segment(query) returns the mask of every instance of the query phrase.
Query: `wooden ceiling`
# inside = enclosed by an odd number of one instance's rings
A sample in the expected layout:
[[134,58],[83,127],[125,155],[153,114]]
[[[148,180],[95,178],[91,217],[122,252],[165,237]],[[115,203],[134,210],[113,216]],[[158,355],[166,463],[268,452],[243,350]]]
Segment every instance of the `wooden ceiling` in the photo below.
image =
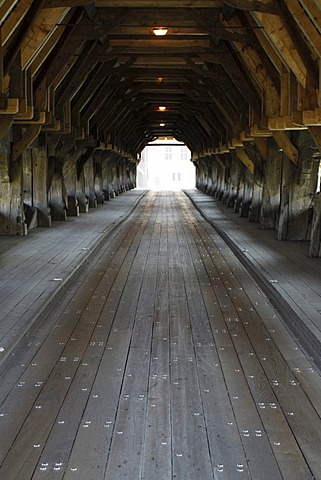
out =
[[[18,156],[42,131],[54,138],[81,142],[99,148],[116,148],[134,160],[147,143],[159,137],[173,137],[187,144],[196,157],[213,151],[217,153],[236,148],[245,141],[275,135],[292,154],[284,131],[309,128],[316,141],[321,144],[321,96],[320,92],[321,22],[321,5],[319,0],[154,0],[0,0],[1,42],[1,73],[0,136],[7,136],[12,125],[22,125],[24,133],[15,147],[14,155]],[[167,36],[155,37],[152,29],[160,26],[168,28]],[[167,106],[165,111],[159,111],[159,106]]]

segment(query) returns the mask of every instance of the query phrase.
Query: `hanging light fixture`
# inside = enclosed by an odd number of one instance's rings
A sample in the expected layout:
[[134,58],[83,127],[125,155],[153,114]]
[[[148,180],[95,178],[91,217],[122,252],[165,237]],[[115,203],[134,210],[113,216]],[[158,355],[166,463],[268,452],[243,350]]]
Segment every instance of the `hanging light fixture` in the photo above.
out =
[[159,36],[165,36],[167,34],[168,30],[167,28],[163,27],[155,27],[153,30],[154,35]]
[[165,111],[166,110],[166,106],[159,106],[158,109],[160,111]]

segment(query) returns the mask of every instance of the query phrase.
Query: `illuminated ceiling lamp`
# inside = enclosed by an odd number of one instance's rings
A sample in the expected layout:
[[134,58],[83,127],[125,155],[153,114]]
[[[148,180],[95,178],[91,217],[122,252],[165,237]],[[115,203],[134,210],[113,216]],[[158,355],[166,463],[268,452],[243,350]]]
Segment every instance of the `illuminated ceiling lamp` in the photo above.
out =
[[166,126],[165,125],[165,123],[160,123],[159,125],[162,127]]
[[159,106],[158,109],[160,111],[165,111],[166,110],[166,106]]
[[165,36],[167,34],[168,30],[167,28],[163,27],[155,27],[153,30],[154,35],[159,36]]

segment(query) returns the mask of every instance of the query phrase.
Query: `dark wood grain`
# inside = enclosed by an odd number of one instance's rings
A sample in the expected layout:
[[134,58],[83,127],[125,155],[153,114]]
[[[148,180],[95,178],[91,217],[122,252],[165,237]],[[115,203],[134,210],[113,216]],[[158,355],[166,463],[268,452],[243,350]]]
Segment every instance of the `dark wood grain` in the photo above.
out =
[[145,479],[152,480],[184,479],[221,480],[310,480],[320,477],[321,385],[320,376],[256,284],[221,238],[190,204],[182,193],[158,192],[145,197],[136,211],[95,254],[60,299],[23,340],[8,364],[8,369],[0,369],[2,384],[0,391],[1,477],[12,480],[73,480]]

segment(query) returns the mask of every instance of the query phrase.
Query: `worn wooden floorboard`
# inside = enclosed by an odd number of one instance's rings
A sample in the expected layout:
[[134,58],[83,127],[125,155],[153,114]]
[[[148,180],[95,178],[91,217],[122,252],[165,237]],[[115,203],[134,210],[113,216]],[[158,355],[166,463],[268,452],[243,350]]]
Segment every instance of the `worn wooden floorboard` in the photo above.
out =
[[[242,442],[245,454],[249,461],[250,474],[255,478],[259,475],[263,477],[270,475],[274,478],[282,478],[273,455],[267,438],[263,433],[263,427],[256,406],[253,401],[245,378],[240,374],[241,370],[232,339],[228,333],[227,324],[223,321],[220,328],[216,328],[218,323],[214,317],[216,327],[214,331],[214,337],[218,350],[218,354],[223,376],[229,390],[233,412],[238,430],[238,435]],[[209,279],[203,265],[208,258],[210,268],[214,269],[209,255],[202,251],[200,234],[194,235],[195,241],[195,256],[199,255],[203,259],[202,264],[197,262],[196,272],[200,279],[204,281],[202,285],[207,291],[211,289],[211,284],[207,283]],[[230,280],[224,280],[221,287],[216,287],[216,297],[221,309],[228,318],[237,314],[229,306],[227,288],[224,284]],[[222,257],[220,262],[216,260],[219,270],[218,274],[223,278],[229,279],[229,272]],[[242,456],[234,465],[234,474],[243,472],[246,468]],[[194,315],[199,315],[198,310],[202,299],[198,293],[195,300]],[[235,422],[226,422],[225,429],[231,426]],[[231,470],[232,465],[224,465]],[[213,281],[217,282],[216,277]],[[234,302],[237,304],[238,299]]]
[[151,341],[150,374],[148,384],[148,394],[146,410],[146,426],[144,440],[141,478],[147,479],[154,478],[165,480],[172,477],[171,447],[172,449],[171,435],[170,368],[170,342],[169,319],[169,278],[168,263],[169,259],[168,250],[168,219],[166,215],[166,209],[163,201],[162,207],[158,211],[157,219],[159,240],[156,277],[157,281],[156,286],[152,336]]
[[[278,358],[280,363],[288,365],[287,378],[293,384],[301,384],[307,397],[302,404],[309,410],[311,407],[309,400],[320,416],[321,387],[318,376],[311,362],[299,348],[297,343],[293,337],[289,336],[286,327],[278,319],[275,313],[260,290],[254,285],[251,286],[251,280],[245,278],[244,270],[239,268],[238,262],[234,256],[230,256],[228,262],[231,269],[237,269],[237,282],[231,278],[228,283],[232,289],[236,288],[242,291],[242,295],[239,296],[238,305],[239,311],[237,316],[242,320],[242,324],[240,322],[233,322],[231,317],[230,324],[235,328],[239,328],[243,325],[246,331],[241,334],[243,339],[245,334],[252,343],[253,349],[257,352],[263,366],[267,358],[274,359]],[[252,301],[252,306],[248,304],[248,300]],[[316,452],[318,449],[318,442],[316,442]],[[279,415],[278,422],[282,425]],[[301,415],[298,411],[294,415]],[[233,333],[234,336],[241,335]],[[261,321],[258,321],[258,314]],[[270,378],[270,383],[274,380]],[[233,295],[233,303],[235,299]]]
[[[317,473],[317,477],[321,475],[316,460],[320,441],[317,437],[306,449],[303,445],[305,440],[300,439],[300,428],[294,426],[291,421],[295,417],[302,419],[304,409],[308,413],[305,421],[306,429],[313,428],[314,421],[318,422],[318,415],[311,406],[310,401],[311,390],[303,393],[300,389],[288,396],[296,403],[295,397],[298,396],[298,402],[303,409],[300,413],[297,408],[291,409],[287,403],[281,398],[279,384],[279,380],[275,381],[279,376],[279,370],[286,371],[284,382],[288,381],[290,385],[298,385],[298,381],[294,374],[298,372],[296,367],[293,371],[287,364],[271,337],[273,330],[268,331],[261,319],[256,313],[259,303],[266,305],[265,299],[255,286],[250,287],[248,281],[245,289],[240,290],[233,279],[228,282],[233,291],[235,287],[238,288],[238,311],[235,316],[242,321],[234,322],[233,331],[233,337],[234,345],[240,357],[243,370],[247,375],[253,397],[257,399],[257,403],[261,406],[272,406],[275,413],[280,408],[281,412],[278,416],[274,434],[279,436],[281,432],[282,441],[278,441],[273,438],[271,444],[281,448],[275,448],[275,454],[283,474],[290,475],[294,478],[306,478],[308,474],[304,461],[289,461],[288,454],[298,457],[300,453],[295,447],[294,440],[291,435],[286,436],[284,427],[285,419],[280,418],[285,415],[290,416],[290,425],[295,434],[295,438],[303,452],[305,457],[311,455],[310,464],[315,463],[313,471]],[[256,389],[256,378],[263,382],[264,388],[269,394],[270,398],[275,396],[276,401],[270,400],[263,405],[258,396],[260,389]],[[269,365],[274,362],[273,370],[266,371],[266,358],[270,359]],[[248,297],[250,295],[254,296],[256,290],[256,300],[252,303]],[[258,356],[245,354],[244,352],[256,352]],[[305,367],[313,368],[305,359]],[[270,319],[268,315],[262,315],[263,319]],[[251,365],[253,369],[244,367],[245,365]],[[254,369],[260,374],[252,374]],[[319,401],[314,397],[317,406]],[[284,345],[279,343],[281,350]],[[233,257],[231,255],[232,263],[234,264]]]
[[[194,264],[194,269],[189,266],[184,269],[185,278],[188,285],[187,295],[190,320],[190,328],[195,355],[200,395],[202,400],[202,414],[205,420],[214,478],[233,479],[237,477],[241,479],[250,478],[242,445],[237,427],[234,420],[234,412],[226,388],[226,384],[219,363],[219,358],[205,306],[201,290],[205,284],[206,276],[200,267],[200,252],[193,248],[194,240],[190,241],[191,235],[185,232],[185,247],[188,253],[188,245],[191,244],[189,258]],[[184,239],[184,230],[180,236]]]
[[[129,347],[132,335],[138,295],[141,287],[142,275],[137,269],[136,261],[137,255],[137,245],[135,241],[123,264],[123,268],[118,271],[112,291],[107,300],[104,310],[101,315],[102,319],[110,325],[110,331],[106,343],[101,350],[101,360],[92,387],[93,396],[89,398],[83,414],[83,421],[90,422],[89,427],[78,428],[73,443],[70,457],[68,461],[64,478],[74,478],[76,471],[78,479],[103,479],[113,437],[123,435],[122,430],[117,430],[115,425],[117,412],[121,399],[121,391],[124,378]],[[96,447],[89,450],[84,457],[83,451],[89,443]],[[137,232],[137,241],[141,236],[141,232]],[[115,302],[115,291],[117,300]]]
[[7,480],[140,480],[306,480],[321,479],[320,451],[321,378],[250,276],[211,226],[204,221],[182,193],[158,192],[145,197],[134,214],[115,233],[111,240],[96,253],[49,311],[33,325],[0,368],[0,478]]
[[[305,465],[305,461],[302,462],[302,456],[295,445],[294,438],[293,439],[288,435],[289,439],[286,438],[285,431],[282,427],[282,419],[279,418],[276,427],[278,427],[275,433],[282,436],[282,442],[274,441],[273,444],[278,445],[282,445],[285,450],[279,449],[275,453],[282,471],[283,475],[289,476],[290,475],[294,478],[305,478],[309,473]],[[270,336],[267,331],[262,331],[262,325],[257,329],[255,335],[251,331],[247,325],[246,337],[244,335],[240,336],[235,329],[233,335],[233,339],[234,347],[240,343],[240,339],[242,339],[241,348],[239,355],[244,373],[246,373],[244,366],[244,359],[248,360],[249,355],[252,361],[256,358],[252,351],[251,347],[245,348],[244,341],[244,337],[252,340],[255,347],[261,355],[266,355],[266,351],[260,350],[260,340],[262,340],[262,334],[264,335],[263,342],[268,343],[270,348],[272,344]],[[254,302],[253,307],[246,306],[246,296],[244,299],[244,291],[249,292],[254,292],[257,287],[250,289],[247,281],[246,289],[238,290],[238,298],[236,303],[236,297],[233,295],[233,304],[238,304],[238,311],[234,311],[229,319],[229,323],[232,324],[239,329],[242,324],[239,320],[243,319],[245,325],[251,324],[247,312],[251,312],[250,317],[253,323],[253,313],[257,307],[258,303],[257,301]],[[269,357],[274,359],[279,358],[279,365],[276,361],[275,372],[285,364],[284,360],[280,356],[279,352],[272,354],[272,356],[270,351]],[[262,402],[262,400],[257,402],[264,410],[271,404],[274,410],[278,409],[276,401]],[[316,446],[311,452],[308,446],[308,451],[312,456],[311,463],[316,463],[315,460],[320,441],[317,438],[315,442]],[[309,397],[310,396],[306,395],[304,401],[301,399],[300,404],[304,405],[309,410],[310,406]],[[263,372],[261,370],[260,375],[255,375],[250,371],[248,374],[248,378],[264,378]],[[289,463],[289,450],[292,456],[301,456],[301,462],[295,461],[292,459]],[[270,389],[269,382],[272,383],[276,381],[268,377],[268,382],[262,382],[268,385],[264,388],[268,391]],[[257,397],[256,390],[253,390],[253,385],[251,385],[251,391],[254,398]],[[229,289],[231,292],[234,288],[230,278],[228,284],[230,285]],[[255,387],[256,385],[256,380],[251,380]],[[288,408],[281,404],[282,409],[285,410]],[[294,413],[290,411],[289,415],[293,417]],[[280,460],[280,451],[284,458]],[[300,418],[302,418],[302,412],[298,413]],[[318,471],[318,467],[315,464],[315,471]],[[286,376],[290,377],[290,372],[288,371]],[[285,444],[291,447],[292,448],[285,448]],[[242,354],[243,348],[247,353]],[[224,304],[227,303],[226,299],[223,299]],[[312,418],[310,425],[312,426],[313,422]],[[296,382],[295,381],[292,376],[292,382]],[[266,360],[266,356],[261,357]],[[257,323],[257,319],[255,319],[255,323]],[[317,475],[321,475],[319,471]],[[261,392],[259,388],[258,393]],[[317,414],[315,418],[319,417]],[[298,433],[296,440],[299,436]]]
[[[233,285],[233,274],[232,278],[225,275],[225,278],[229,278],[223,282],[229,285],[228,290],[228,295],[231,296],[233,295],[233,307],[231,311],[226,311],[227,314],[232,316],[228,318],[230,325],[235,324],[236,326],[240,326],[239,317],[243,318],[245,313],[245,318],[247,318],[246,312],[249,311],[251,312],[255,310],[252,305],[247,305],[242,298],[244,295],[243,288],[240,287],[240,283],[237,292],[237,297],[233,292],[235,288],[235,285]],[[301,457],[301,464],[303,469],[299,471],[300,462],[297,463],[293,462],[289,463],[287,457],[283,461],[283,465],[280,463],[280,457],[277,453],[278,461],[283,471],[283,476],[285,471],[287,475],[292,475],[293,478],[305,478],[309,473],[306,468],[304,460],[302,463],[302,454]],[[232,334],[234,346],[235,347],[243,337],[242,337],[234,331]],[[228,302],[227,296],[223,297],[221,306],[222,310],[226,310]],[[224,279],[224,273],[229,273],[222,271],[223,265],[228,258],[226,255],[220,267],[221,271],[219,272]],[[305,403],[309,408],[309,400],[305,397]],[[293,442],[292,435],[290,435],[289,438],[292,442],[291,448],[293,447]],[[282,439],[283,447],[286,439],[285,435]],[[241,359],[241,353],[244,348],[243,344],[241,349],[239,355]],[[250,291],[248,283],[246,287],[246,292]],[[247,348],[247,352],[250,352],[251,355],[253,355],[251,349]],[[261,337],[255,337],[255,345],[260,342],[257,342],[257,338]],[[252,378],[253,376],[250,372],[247,377]],[[203,257],[210,257],[203,252]],[[254,287],[252,289],[253,293],[258,288]],[[234,310],[236,305],[238,305],[238,311]],[[292,448],[291,451],[293,454],[296,450]],[[254,302],[254,308],[258,303],[259,302]],[[209,270],[214,266],[209,265]],[[244,320],[245,324],[249,323],[248,321]],[[276,405],[275,403],[271,402],[272,406]],[[289,465],[292,466],[292,473],[290,467],[289,469]],[[251,392],[253,396],[253,386]],[[315,441],[318,446],[319,441]],[[216,265],[220,265],[219,264],[216,260]],[[271,339],[264,338],[266,341]],[[270,335],[264,334],[268,337]],[[317,446],[315,451],[319,448]],[[240,337],[237,340],[236,337]],[[259,402],[260,405],[263,402]],[[263,404],[265,409],[265,403]],[[271,345],[271,343],[268,344]],[[244,366],[243,369],[244,372]]]
[[140,283],[133,324],[121,391],[117,414],[114,427],[114,433],[111,443],[109,459],[104,478],[142,478],[142,464],[144,444],[144,438],[146,427],[146,411],[149,404],[148,391],[148,381],[150,374],[151,344],[151,336],[155,304],[155,293],[157,277],[157,268],[159,236],[158,228],[154,227],[155,218],[150,220],[138,252],[135,258],[137,269],[141,270],[141,274],[135,273],[132,280]]
[[191,317],[188,303],[183,270],[181,266],[190,259],[180,247],[180,238],[177,231],[177,223],[181,221],[178,217],[177,212],[172,204],[174,227],[169,244],[169,271],[170,285],[169,294],[171,353],[171,376],[172,380],[171,399],[173,468],[173,477],[191,479],[196,478],[213,479],[213,468],[205,422],[194,348],[191,330]]
[[[18,401],[23,403],[16,404],[14,392],[6,398],[3,407],[19,413],[11,424],[11,430],[5,437],[5,442],[1,442],[2,450],[13,440],[10,436],[11,431],[19,431],[14,447],[10,449],[2,468],[5,477],[9,471],[12,479],[21,478],[22,474],[30,476],[37,462],[39,453],[45,444],[48,434],[53,426],[55,419],[69,389],[69,385],[79,371],[78,366],[86,348],[90,350],[95,346],[103,347],[103,342],[93,342],[91,339],[97,319],[105,304],[105,300],[98,295],[92,295],[81,312],[82,296],[76,311],[67,309],[57,323],[52,335],[48,337],[39,351],[21,377],[17,385],[25,391],[25,395],[18,395]],[[75,393],[79,381],[77,377],[72,386],[74,394],[73,408],[87,396],[88,388],[84,386]],[[102,272],[93,272],[89,280],[85,280],[86,289],[93,292],[103,277]],[[32,451],[32,456],[23,446],[28,445],[30,436],[38,437],[38,442]],[[31,409],[25,423],[20,427],[21,417]],[[80,367],[80,383],[84,384],[85,376]],[[55,465],[62,462],[58,455],[57,461],[51,462],[52,472]],[[40,464],[39,469],[46,468],[46,460]],[[46,379],[45,386],[38,395],[39,388]],[[67,420],[64,424],[68,430],[72,427]],[[16,462],[17,455],[21,458],[21,462]],[[23,473],[20,469],[23,464]],[[79,317],[78,322],[74,322]],[[60,427],[61,431],[65,427]]]
[[2,307],[0,314],[0,361],[5,357],[25,330],[31,324],[53,295],[57,293],[77,268],[85,262],[90,251],[124,218],[130,213],[139,200],[144,195],[145,191],[129,191],[108,204],[100,205],[98,209],[92,210],[87,214],[77,218],[69,218],[67,222],[54,222],[53,227],[49,229],[35,229],[26,237],[0,237],[0,300]]
[[260,230],[256,224],[249,223],[247,219],[241,218],[220,202],[196,190],[191,190],[187,192],[205,214],[220,227],[239,248],[259,272],[262,277],[269,281],[296,313],[321,341],[321,259],[308,257],[308,242],[282,242],[277,240],[275,231]]

